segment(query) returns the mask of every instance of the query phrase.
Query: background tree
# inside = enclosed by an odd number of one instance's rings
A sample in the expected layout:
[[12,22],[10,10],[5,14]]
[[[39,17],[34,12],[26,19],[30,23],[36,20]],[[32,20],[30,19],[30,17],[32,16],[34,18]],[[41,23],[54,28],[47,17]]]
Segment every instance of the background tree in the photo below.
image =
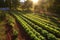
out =
[[0,7],[5,7],[6,4],[5,4],[4,0],[0,0]]
[[31,11],[32,5],[32,4],[31,0],[26,0],[22,6],[21,7],[23,10],[28,12]]
[[12,9],[13,8],[15,9],[19,6],[20,2],[19,4],[20,0],[6,0],[6,2],[9,8]]
[[20,0],[12,0],[12,6],[14,9],[18,9],[16,8],[19,7],[20,3]]
[[52,6],[50,6],[49,11],[55,13],[55,14],[60,15],[60,0],[54,0],[54,2]]

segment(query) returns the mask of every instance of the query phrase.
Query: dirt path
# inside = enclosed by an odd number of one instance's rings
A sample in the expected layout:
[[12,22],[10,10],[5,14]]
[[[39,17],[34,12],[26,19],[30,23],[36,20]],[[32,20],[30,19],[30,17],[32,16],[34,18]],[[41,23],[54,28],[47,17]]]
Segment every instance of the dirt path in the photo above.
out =
[[7,35],[6,37],[7,34],[6,33],[6,25],[4,24],[6,24],[5,20],[3,21],[1,21],[0,26],[0,40],[6,40]]
[[12,40],[12,35],[13,37],[12,33],[13,35],[12,28],[12,27],[7,24],[6,25],[6,37],[7,35],[6,40]]
[[[15,18],[14,18],[9,14],[6,15],[7,20],[6,23],[8,20],[8,24],[6,24],[7,28],[6,26],[7,32],[7,40],[23,40],[22,36],[21,35],[20,31],[17,24],[15,20]],[[15,37],[15,33],[12,32],[15,30],[18,32],[16,39]],[[13,27],[11,24],[11,20],[14,20],[12,21],[13,23]],[[13,31],[13,29],[14,29],[14,30]]]
[[0,40],[6,40],[6,37],[5,30],[6,32],[5,25],[0,25]]
[[18,38],[21,40],[30,40],[30,38],[22,27],[17,21],[16,24],[19,29],[19,33]]
[[23,31],[19,29],[19,25],[15,22],[15,29],[18,31],[17,40],[25,40],[22,36],[21,31]]
[[30,38],[22,27],[18,22],[15,17],[11,15],[15,20],[15,24],[14,29],[16,29],[18,31],[18,35],[17,40],[30,40]]
[[[13,36],[13,31],[12,26],[9,25],[7,19],[8,21],[8,17],[10,20],[9,15],[7,15],[5,19],[1,24],[0,22],[0,40],[13,40],[14,34]],[[30,40],[30,38],[22,27],[16,20],[13,16],[12,16],[14,19],[15,20],[14,25],[14,29],[16,29],[18,31],[17,40]],[[10,16],[11,16],[11,15],[10,14]]]
[[25,31],[19,23],[15,20],[15,22],[14,29],[18,31],[18,33],[17,40],[30,40],[30,38],[26,33]]

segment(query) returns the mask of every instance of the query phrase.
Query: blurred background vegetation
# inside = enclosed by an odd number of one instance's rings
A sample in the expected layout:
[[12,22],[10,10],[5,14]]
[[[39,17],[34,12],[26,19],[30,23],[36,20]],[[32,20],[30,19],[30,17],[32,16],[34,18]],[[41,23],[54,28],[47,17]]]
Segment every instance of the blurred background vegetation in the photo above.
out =
[[[59,15],[60,15],[60,0],[39,0],[39,2],[35,5],[34,10],[34,12],[41,13],[41,12],[45,13],[50,12],[48,13],[53,13]],[[9,10],[13,9],[11,10],[16,10],[28,12],[32,12],[33,10],[33,2],[31,0],[27,0],[24,2],[20,2],[20,0],[0,0],[0,8],[5,7],[7,7],[11,9]]]

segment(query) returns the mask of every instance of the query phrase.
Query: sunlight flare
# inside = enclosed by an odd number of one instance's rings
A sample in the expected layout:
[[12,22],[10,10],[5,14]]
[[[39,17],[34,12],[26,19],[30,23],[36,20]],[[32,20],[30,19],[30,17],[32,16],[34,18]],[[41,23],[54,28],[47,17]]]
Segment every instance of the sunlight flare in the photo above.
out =
[[31,0],[34,4],[38,2],[38,0]]

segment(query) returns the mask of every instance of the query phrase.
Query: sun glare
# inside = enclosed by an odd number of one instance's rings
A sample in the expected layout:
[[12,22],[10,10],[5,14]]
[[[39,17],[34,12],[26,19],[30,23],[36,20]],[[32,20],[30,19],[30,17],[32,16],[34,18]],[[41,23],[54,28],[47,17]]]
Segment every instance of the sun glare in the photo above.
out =
[[34,3],[37,3],[39,1],[37,0],[30,0]]
[[25,2],[27,0],[20,0],[20,2]]

